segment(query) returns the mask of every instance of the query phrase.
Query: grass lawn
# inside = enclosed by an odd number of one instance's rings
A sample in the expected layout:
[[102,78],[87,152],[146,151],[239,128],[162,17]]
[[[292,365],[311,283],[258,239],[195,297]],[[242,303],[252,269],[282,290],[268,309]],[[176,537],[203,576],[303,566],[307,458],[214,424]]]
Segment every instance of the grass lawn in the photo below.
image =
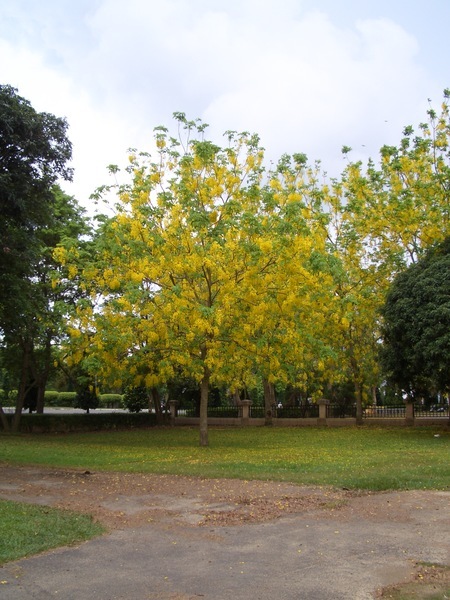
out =
[[102,470],[175,474],[216,478],[262,479],[375,490],[397,489],[450,489],[450,431],[446,428],[380,428],[368,427],[354,428],[209,428],[210,447],[202,448],[198,445],[198,429],[184,428],[157,428],[145,430],[56,435],[36,435],[0,436],[0,461],[19,464],[34,464],[90,470]]
[[0,564],[26,556],[64,545],[70,545],[100,535],[104,530],[102,526],[93,522],[89,516],[45,507],[40,507],[27,504],[0,500]]

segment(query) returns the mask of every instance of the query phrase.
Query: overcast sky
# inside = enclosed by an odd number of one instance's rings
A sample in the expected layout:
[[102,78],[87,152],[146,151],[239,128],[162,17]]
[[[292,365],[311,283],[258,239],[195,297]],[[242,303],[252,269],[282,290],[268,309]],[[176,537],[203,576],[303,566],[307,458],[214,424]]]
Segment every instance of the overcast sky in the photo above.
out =
[[429,98],[438,110],[444,88],[450,87],[450,0],[0,0],[0,83],[13,85],[36,109],[67,117],[73,149],[74,184],[62,186],[85,206],[90,207],[89,195],[100,185],[109,182],[106,166],[112,163],[126,165],[127,149],[132,146],[145,151],[152,149],[153,128],[158,125],[173,126],[172,112],[184,111],[190,119],[198,117],[210,124],[210,136],[220,143],[224,130],[258,132],[269,159],[276,160],[282,153],[305,152],[311,162],[320,158],[324,169],[335,176],[343,169],[342,145],[352,146],[352,159],[377,158],[381,145],[399,143],[404,125],[417,125],[426,119]]

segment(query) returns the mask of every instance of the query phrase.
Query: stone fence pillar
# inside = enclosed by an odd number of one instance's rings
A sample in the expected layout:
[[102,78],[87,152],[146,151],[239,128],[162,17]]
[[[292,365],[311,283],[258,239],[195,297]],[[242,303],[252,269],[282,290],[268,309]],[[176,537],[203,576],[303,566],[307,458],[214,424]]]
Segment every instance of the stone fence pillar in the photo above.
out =
[[242,408],[241,425],[244,426],[249,426],[250,408],[252,401],[250,400],[243,400],[239,403]]
[[179,401],[174,399],[172,400],[173,399],[169,400],[170,420],[172,426],[177,415],[177,412]]
[[326,425],[327,423],[327,411],[329,404],[330,406],[330,402],[328,399],[322,398],[318,400],[319,410],[318,426],[319,425]]

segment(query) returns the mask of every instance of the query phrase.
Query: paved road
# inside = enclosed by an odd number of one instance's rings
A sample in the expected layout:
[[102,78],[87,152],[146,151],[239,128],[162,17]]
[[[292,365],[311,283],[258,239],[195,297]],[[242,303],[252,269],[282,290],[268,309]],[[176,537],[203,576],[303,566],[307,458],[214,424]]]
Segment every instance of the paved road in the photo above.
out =
[[191,600],[200,598],[211,600],[369,600],[380,586],[408,579],[416,560],[450,564],[449,527],[450,492],[436,492],[432,503],[424,504],[419,492],[407,496],[396,493],[382,497],[385,504],[406,500],[410,503],[408,515],[399,519],[381,519],[379,513],[361,516],[361,512],[349,510],[324,518],[306,514],[298,514],[265,523],[228,527],[198,527],[162,520],[137,529],[123,529],[85,543],[5,565],[0,571],[0,599],[5,600],[46,600],[50,598],[61,598],[65,600],[152,600]]

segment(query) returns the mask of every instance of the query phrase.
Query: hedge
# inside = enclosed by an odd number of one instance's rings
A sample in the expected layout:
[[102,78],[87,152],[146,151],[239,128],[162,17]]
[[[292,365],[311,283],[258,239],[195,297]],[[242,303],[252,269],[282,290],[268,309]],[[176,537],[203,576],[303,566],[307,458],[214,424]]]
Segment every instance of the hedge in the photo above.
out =
[[48,406],[59,406],[59,392],[54,390],[46,390],[45,393],[45,405]]
[[20,423],[20,431],[23,433],[56,433],[79,432],[143,428],[156,426],[156,416],[151,413],[101,413],[53,415],[54,414],[26,414],[22,415]]
[[58,399],[58,406],[63,407],[73,407],[75,403],[76,397],[76,392],[59,392]]
[[103,408],[123,408],[123,396],[120,394],[108,393],[100,394],[99,399],[100,403],[99,406]]

